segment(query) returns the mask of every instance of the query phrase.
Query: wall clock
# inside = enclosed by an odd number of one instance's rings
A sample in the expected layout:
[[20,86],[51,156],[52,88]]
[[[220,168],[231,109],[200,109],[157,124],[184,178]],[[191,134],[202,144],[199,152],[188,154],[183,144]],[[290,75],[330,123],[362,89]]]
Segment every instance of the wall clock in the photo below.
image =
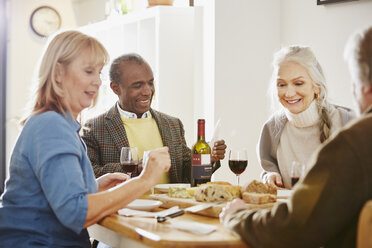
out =
[[61,17],[57,10],[49,6],[43,6],[36,8],[32,13],[30,19],[30,24],[33,31],[38,35],[42,37],[46,37],[53,33],[59,29],[61,25]]

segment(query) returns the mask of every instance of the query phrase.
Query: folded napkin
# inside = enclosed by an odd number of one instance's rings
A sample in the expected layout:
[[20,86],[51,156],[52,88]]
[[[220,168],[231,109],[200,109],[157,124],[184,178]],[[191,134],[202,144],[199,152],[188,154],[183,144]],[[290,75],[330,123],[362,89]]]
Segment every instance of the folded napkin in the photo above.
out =
[[120,209],[118,212],[119,215],[127,216],[128,217],[132,216],[139,217],[149,217],[164,216],[179,210],[179,208],[178,206],[174,206],[174,207],[164,210],[165,211],[153,212],[143,211],[126,208]]
[[293,192],[293,190],[289,190],[285,189],[283,190],[277,190],[277,197],[280,198],[287,198],[291,196]]
[[216,226],[192,221],[182,221],[178,219],[168,219],[169,223],[170,223],[171,227],[181,230],[190,232],[196,234],[201,234],[205,235],[210,233],[216,230],[217,228]]
[[[216,226],[192,221],[182,221],[178,219],[175,219],[167,218],[167,223],[173,228],[175,228],[184,231],[190,232],[196,234],[201,234],[203,235],[208,234],[216,230],[217,228]],[[173,213],[179,210],[179,206],[175,206],[173,207],[163,211],[156,212],[152,212],[136,210],[131,209],[127,208],[120,209],[118,212],[119,215],[127,216],[128,217],[132,216],[141,217],[148,217],[153,218],[157,216],[165,216],[169,214]]]

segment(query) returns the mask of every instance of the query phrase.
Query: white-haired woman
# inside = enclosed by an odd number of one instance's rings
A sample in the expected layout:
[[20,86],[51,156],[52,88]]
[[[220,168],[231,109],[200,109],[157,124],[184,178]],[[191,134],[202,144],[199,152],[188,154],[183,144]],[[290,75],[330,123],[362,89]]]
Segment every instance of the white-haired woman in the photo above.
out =
[[12,153],[10,164],[10,177],[7,182],[0,207],[0,238],[2,247],[90,247],[90,241],[86,228],[106,216],[116,212],[147,191],[158,182],[163,172],[170,168],[170,159],[167,147],[152,151],[149,155],[149,162],[139,177],[129,180],[124,173],[111,173],[95,179],[92,167],[86,152],[86,147],[79,135],[80,124],[76,120],[80,112],[91,105],[96,97],[101,84],[100,73],[108,58],[107,50],[95,39],[76,31],[66,31],[55,36],[48,46],[42,58],[38,74],[39,83],[36,99],[32,112],[24,122],[24,126]]
[[271,88],[273,99],[273,103],[280,101],[281,108],[264,124],[258,145],[258,155],[260,163],[264,171],[261,175],[263,182],[273,184],[280,187],[292,188],[290,173],[292,163],[295,161],[308,166],[315,150],[337,130],[343,126],[349,121],[355,117],[354,112],[347,108],[330,104],[327,99],[327,91],[325,79],[322,69],[314,54],[309,47],[295,45],[282,48],[274,55],[273,64],[274,68],[272,78]]

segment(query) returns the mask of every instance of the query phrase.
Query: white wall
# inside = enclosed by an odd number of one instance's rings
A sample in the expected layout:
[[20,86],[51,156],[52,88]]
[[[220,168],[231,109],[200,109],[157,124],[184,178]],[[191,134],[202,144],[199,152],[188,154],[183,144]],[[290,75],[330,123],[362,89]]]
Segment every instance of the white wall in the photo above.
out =
[[[282,46],[292,44],[302,44],[311,46],[324,69],[329,84],[329,94],[334,103],[354,108],[352,96],[350,91],[348,70],[343,60],[343,49],[348,36],[356,29],[368,25],[372,25],[372,1],[366,0],[317,6],[315,0],[248,1],[242,0],[226,1],[216,0],[215,21],[216,30],[215,77],[215,119],[222,118],[223,136],[227,142],[228,148],[245,146],[248,150],[249,160],[248,169],[242,174],[241,185],[259,176],[261,169],[258,163],[255,150],[260,130],[264,122],[269,116],[269,99],[267,95],[267,90],[271,73],[271,65],[272,53]],[[216,173],[215,180],[226,180],[235,183],[234,175],[228,169],[227,158],[224,159],[222,169]]]
[[[268,106],[266,95],[267,83],[271,75],[270,66],[272,53],[279,43],[280,2],[276,0],[254,1],[239,0],[229,1],[215,0],[215,120],[221,119],[221,136],[225,139],[228,149],[246,147],[248,152],[248,167],[241,177],[241,183],[259,177],[260,170],[258,166],[255,149],[262,123],[267,119],[268,114],[267,110]],[[228,169],[228,152],[220,170],[216,171],[215,180],[226,180],[232,183],[236,183],[235,175]]]
[[351,2],[323,5],[316,6],[315,0],[281,0],[281,44],[286,45],[295,43],[308,45],[312,48],[324,70],[329,88],[329,94],[332,102],[354,108],[354,106],[349,81],[349,75],[347,66],[343,59],[343,50],[348,37],[352,32],[361,27],[368,25],[372,25],[372,1],[368,0],[362,0]]
[[46,42],[45,38],[38,37],[31,29],[29,23],[29,19],[33,10],[42,5],[48,5],[57,9],[61,16],[62,20],[62,28],[72,28],[76,26],[72,6],[70,1],[51,0],[33,0],[31,1],[17,0],[8,1],[10,15],[10,22],[8,39],[7,78],[7,121],[6,125],[7,133],[7,162],[10,158],[10,153],[20,130],[19,123],[21,117],[29,95],[29,92],[36,63],[38,60]]
[[87,24],[96,22],[104,20],[106,17],[106,0],[72,0],[73,9],[75,14],[78,18],[76,18],[76,25],[79,26],[87,25]]
[[215,124],[214,113],[214,93],[215,75],[214,76],[215,67],[215,1],[205,0],[195,1],[195,29],[195,46],[194,55],[195,59],[194,66],[194,115],[192,139],[192,142],[187,144],[191,147],[196,142],[197,136],[197,119],[206,119],[206,124],[205,129],[207,141],[211,141]]

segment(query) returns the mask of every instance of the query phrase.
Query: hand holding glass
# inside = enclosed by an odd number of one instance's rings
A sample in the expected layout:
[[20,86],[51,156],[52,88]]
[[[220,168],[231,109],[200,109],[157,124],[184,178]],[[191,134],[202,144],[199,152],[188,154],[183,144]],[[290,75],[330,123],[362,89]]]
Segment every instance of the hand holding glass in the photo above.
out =
[[123,170],[126,173],[131,177],[133,172],[135,172],[136,171],[138,167],[139,161],[138,151],[136,147],[122,147],[121,152],[120,159],[120,163]]
[[230,150],[229,153],[229,167],[232,172],[236,174],[237,178],[237,183],[239,186],[239,177],[245,170],[247,166],[248,162],[247,157],[247,153],[246,149],[242,149],[238,150]]

